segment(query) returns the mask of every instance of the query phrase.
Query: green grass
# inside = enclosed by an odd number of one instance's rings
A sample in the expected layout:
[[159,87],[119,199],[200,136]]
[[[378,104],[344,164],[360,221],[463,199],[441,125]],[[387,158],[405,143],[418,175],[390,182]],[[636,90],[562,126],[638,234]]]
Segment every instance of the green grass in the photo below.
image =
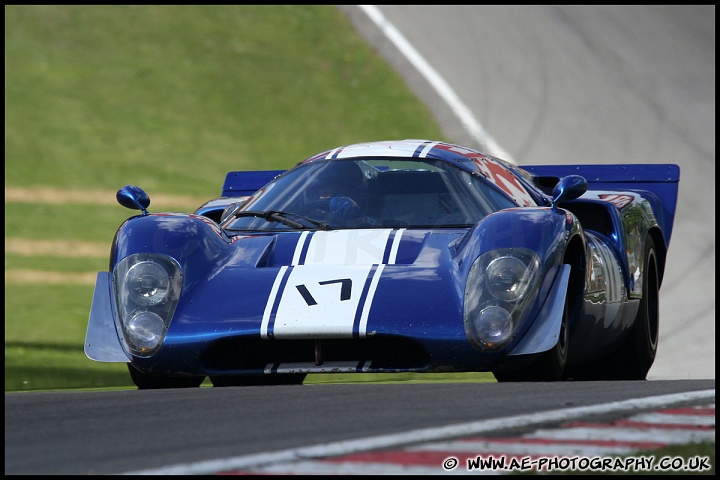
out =
[[[180,195],[209,199],[219,195],[225,175],[230,170],[288,168],[308,156],[338,145],[361,141],[400,138],[444,138],[425,105],[411,94],[399,75],[382,60],[354,30],[346,17],[333,6],[71,6],[5,5],[5,188],[46,188],[109,192],[102,205],[61,195],[55,202],[5,202],[5,237],[31,244],[52,238],[60,241],[88,243],[109,250],[116,229],[132,212],[113,203],[114,193],[123,184],[139,184],[152,195]],[[6,250],[5,320],[5,391],[132,386],[124,365],[93,363],[82,353],[93,285],[74,282],[78,275],[107,269],[107,256],[59,256],[46,247],[32,254]],[[64,285],[49,280],[34,284],[16,277],[25,270],[75,275]],[[329,376],[317,382],[345,380]]]
[[335,7],[325,6],[5,6],[6,127],[6,184],[115,189],[125,183],[138,183],[153,192],[217,195],[227,170],[286,168],[312,154],[345,143],[386,138],[442,136],[425,106],[411,95],[403,81],[354,31],[347,19]]
[[[116,230],[124,220],[135,213],[122,207],[118,203],[114,206],[100,206],[69,204],[56,204],[6,203],[5,210],[5,237],[17,237],[35,240],[47,239],[51,236],[67,241],[100,242],[106,243],[108,247],[108,252]],[[108,190],[111,195],[115,192]]]

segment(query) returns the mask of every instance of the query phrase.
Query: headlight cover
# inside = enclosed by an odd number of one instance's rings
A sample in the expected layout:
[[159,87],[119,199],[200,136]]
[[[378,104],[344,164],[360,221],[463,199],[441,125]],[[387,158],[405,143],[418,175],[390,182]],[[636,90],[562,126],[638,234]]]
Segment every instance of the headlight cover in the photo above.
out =
[[497,350],[514,337],[518,326],[527,314],[528,310],[535,298],[541,281],[540,262],[539,256],[533,251],[522,248],[504,248],[488,251],[479,256],[471,267],[465,287],[464,312],[464,325],[466,334],[471,344],[483,350]]
[[159,263],[149,260],[133,264],[128,270],[125,279],[130,300],[140,306],[150,306],[155,305],[161,302],[165,299],[170,288],[170,280],[169,273]]
[[149,356],[158,350],[162,344],[179,299],[183,280],[182,271],[176,260],[169,256],[157,254],[135,254],[124,258],[117,265],[114,271],[114,284],[119,317],[126,343],[131,353],[141,356]]

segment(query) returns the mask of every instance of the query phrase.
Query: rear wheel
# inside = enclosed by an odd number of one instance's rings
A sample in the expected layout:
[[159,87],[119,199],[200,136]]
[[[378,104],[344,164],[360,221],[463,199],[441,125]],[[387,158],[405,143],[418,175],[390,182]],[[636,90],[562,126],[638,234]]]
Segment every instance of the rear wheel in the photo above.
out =
[[260,374],[258,375],[241,375],[219,376],[211,376],[210,379],[214,387],[241,386],[293,385],[297,385],[302,384],[307,374]]
[[200,386],[204,380],[205,376],[159,376],[146,374],[141,372],[129,363],[127,365],[131,378],[138,389],[156,389],[179,388],[195,388]]
[[538,360],[526,367],[517,370],[501,371],[494,371],[493,374],[498,382],[504,382],[557,381],[562,379],[568,355],[569,339],[569,334],[568,325],[571,305],[570,304],[571,300],[569,295],[567,295],[565,302],[561,324],[557,342],[553,348],[541,354]]
[[659,276],[656,253],[653,239],[649,235],[645,242],[642,297],[638,311],[629,336],[623,345],[612,358],[611,367],[612,379],[623,380],[645,380],[656,356],[659,336]]
[[647,236],[644,252],[642,298],[634,321],[628,336],[619,349],[596,360],[573,366],[568,375],[575,380],[645,380],[655,358],[658,346],[659,330],[659,274],[655,247],[652,238]]

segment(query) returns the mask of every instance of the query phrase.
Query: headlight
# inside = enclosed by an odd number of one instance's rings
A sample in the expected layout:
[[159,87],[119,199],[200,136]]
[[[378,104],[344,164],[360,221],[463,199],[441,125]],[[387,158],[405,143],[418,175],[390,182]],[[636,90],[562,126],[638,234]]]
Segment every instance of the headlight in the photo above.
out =
[[481,310],[477,319],[472,325],[474,329],[473,333],[476,338],[481,340],[483,344],[489,347],[500,345],[505,342],[512,332],[513,322],[509,311],[501,307],[491,305]]
[[514,302],[525,297],[525,296],[533,284],[534,277],[537,273],[537,269],[529,268],[527,264],[519,258],[508,255],[491,260],[486,270],[487,282],[490,293],[498,299],[509,302]]
[[527,311],[534,301],[540,282],[540,263],[538,255],[530,250],[519,249],[498,249],[487,252],[478,257],[470,269],[465,289],[464,314],[464,324],[467,337],[473,345],[485,350],[498,349],[514,337],[522,320],[528,315]]
[[130,267],[126,276],[127,287],[131,300],[137,304],[143,306],[155,305],[164,300],[170,288],[170,278],[168,273],[164,268],[154,261],[143,261]]
[[134,344],[141,349],[153,350],[161,342],[165,330],[165,326],[163,321],[157,314],[146,311],[141,311],[136,314],[131,316],[128,320],[126,328],[129,334],[133,339]]
[[114,282],[118,311],[124,337],[131,353],[145,356],[150,355],[159,349],[163,341],[178,302],[182,286],[182,272],[178,263],[170,256],[155,254],[135,254],[122,259],[117,265],[114,272]]

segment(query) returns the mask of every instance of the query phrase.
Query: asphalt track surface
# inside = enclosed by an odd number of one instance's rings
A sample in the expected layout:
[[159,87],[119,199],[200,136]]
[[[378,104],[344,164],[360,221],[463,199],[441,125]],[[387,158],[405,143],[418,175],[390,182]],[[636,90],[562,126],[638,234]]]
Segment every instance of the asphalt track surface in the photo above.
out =
[[521,165],[547,164],[674,163],[681,168],[679,195],[665,278],[661,287],[659,350],[648,379],[715,379],[715,6],[602,5],[594,6],[439,6],[382,5],[378,6],[342,6],[362,34],[402,74],[415,93],[427,103],[448,136],[463,145],[474,146]]
[[[417,384],[347,384],[85,392],[73,391],[39,392],[5,394],[5,475],[106,474],[207,474],[281,468],[288,473],[310,473],[287,463],[298,460],[319,461],[337,456],[367,453],[372,450],[396,451],[412,443],[416,447],[429,447],[426,443],[491,436],[511,439],[520,435],[537,435],[537,429],[566,431],[568,422],[608,423],[637,414],[691,406],[710,408],[712,424],[699,431],[686,421],[665,431],[668,443],[714,438],[714,380],[661,380],[637,382],[581,382]],[[635,442],[660,441],[659,431],[636,431]],[[360,461],[353,473],[367,472],[367,459]],[[433,463],[434,473],[442,473],[440,460]],[[447,455],[461,453],[455,446],[447,447]],[[605,429],[604,439],[610,440],[612,426]]]

